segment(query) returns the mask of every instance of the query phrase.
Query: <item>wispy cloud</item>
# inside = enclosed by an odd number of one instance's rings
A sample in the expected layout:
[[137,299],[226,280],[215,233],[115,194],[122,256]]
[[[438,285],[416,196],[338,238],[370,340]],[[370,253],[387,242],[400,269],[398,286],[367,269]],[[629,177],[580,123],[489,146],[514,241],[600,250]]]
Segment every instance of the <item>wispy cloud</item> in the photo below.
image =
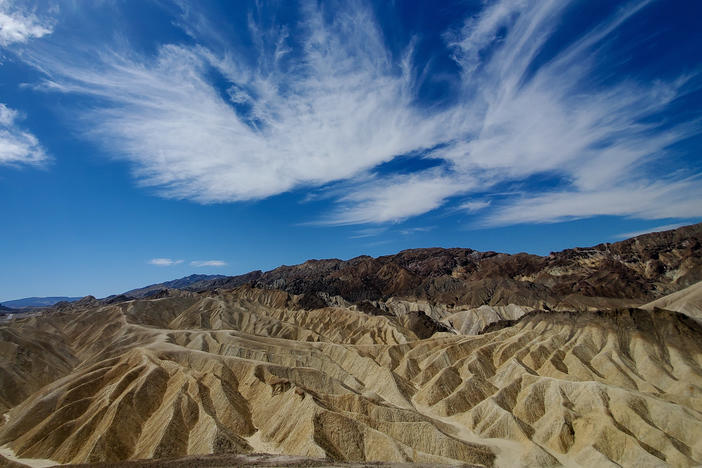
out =
[[177,265],[183,263],[183,260],[176,260],[168,258],[154,258],[148,261],[148,263],[152,265],[159,266],[167,267]]
[[380,227],[374,227],[361,229],[356,231],[353,235],[348,238],[350,239],[358,239],[363,238],[374,237],[379,235],[387,231],[389,228],[382,226]]
[[[632,1],[559,50],[550,47],[547,59],[541,56],[575,1],[499,0],[485,3],[481,12],[467,19],[458,30],[446,32],[445,40],[460,71],[455,77],[458,93],[449,105],[427,108],[416,105],[419,86],[412,41],[399,58],[390,52],[371,11],[361,2],[350,2],[330,20],[314,2],[303,2],[304,18],[294,38],[286,25],[264,26],[250,16],[249,37],[256,48],[253,60],[233,45],[223,46],[216,30],[192,9],[182,19],[183,26],[200,46],[162,45],[156,57],[141,57],[132,50],[88,50],[79,55],[57,45],[27,50],[22,57],[47,75],[46,89],[92,96],[97,104],[81,116],[95,129],[89,134],[118,156],[130,160],[141,183],[157,188],[163,196],[196,200],[204,203],[259,199],[301,187],[326,187],[335,197],[336,209],[319,221],[324,224],[394,223],[454,203],[471,213],[482,209],[481,223],[489,225],[552,221],[608,214],[647,218],[702,217],[702,195],[693,174],[676,173],[664,179],[648,168],[651,163],[667,161],[667,148],[701,131],[700,121],[672,122],[662,117],[674,102],[699,87],[696,73],[667,80],[616,78],[599,70],[606,47],[627,23],[651,1]],[[512,183],[522,183],[536,176],[547,176],[560,181],[552,190],[523,188],[518,196],[501,197],[490,205],[469,198]],[[438,160],[438,167],[404,174],[376,173],[378,165],[410,152]],[[215,84],[213,73],[221,76],[226,85]]]
[[[155,60],[135,58],[129,51],[98,51],[78,57],[63,49],[46,46],[25,52],[24,59],[47,73],[46,89],[90,95],[104,103],[83,116],[94,130],[90,135],[121,156],[132,161],[142,184],[158,187],[163,196],[193,199],[202,202],[224,202],[262,198],[298,187],[348,179],[400,154],[436,144],[446,138],[441,120],[413,110],[410,75],[397,70],[382,42],[381,34],[367,11],[361,10],[338,16],[334,23],[325,22],[321,11],[310,8],[302,31],[307,31],[299,60],[289,69],[276,57],[289,39],[282,31],[273,38],[251,25],[251,31],[260,56],[253,65],[234,50],[220,54],[201,47],[164,45]],[[230,81],[228,99],[210,82],[213,71]]]
[[20,128],[17,123],[18,117],[18,112],[1,103],[0,104],[0,165],[17,165],[21,164],[40,165],[48,159],[46,153],[34,135]]
[[679,181],[673,180],[645,183],[627,183],[612,187],[603,187],[598,190],[552,192],[539,195],[531,195],[515,200],[489,215],[486,225],[503,225],[517,223],[533,223],[563,221],[601,215],[628,216],[643,219],[687,218],[702,215],[700,204],[702,197],[702,180],[697,178]]
[[[147,262],[152,265],[159,266],[168,267],[184,263],[184,260],[180,259],[177,260],[169,258],[153,258]],[[227,265],[227,263],[223,261],[219,260],[209,260],[201,261],[197,260],[195,261],[190,261],[188,265],[195,267],[222,267]]]
[[434,229],[436,226],[425,226],[409,227],[395,230],[391,230],[388,226],[378,226],[376,227],[371,227],[358,230],[353,235],[348,238],[353,239],[359,239],[379,236],[380,235],[386,233],[391,236],[401,235],[404,236],[408,236],[423,232],[428,232]]
[[470,213],[472,213],[483,210],[491,205],[491,200],[477,200],[475,201],[468,201],[463,203],[457,207],[461,210],[464,210]]
[[398,231],[401,235],[407,236],[417,234],[415,233],[427,232],[431,231],[436,227],[434,226],[420,226],[416,227],[413,227],[402,229]]
[[52,26],[48,20],[40,20],[35,14],[30,11],[21,9],[18,5],[7,0],[0,0],[0,46],[6,46],[12,43],[18,43],[25,42],[31,38],[38,38],[51,33]]
[[650,228],[632,232],[618,234],[616,237],[619,238],[631,238],[636,237],[641,235],[655,232],[659,232],[676,229],[680,227],[684,226],[689,223],[674,223],[676,224],[671,224],[653,227]]
[[[48,159],[45,151],[33,134],[21,128],[18,122],[21,116],[17,111],[0,102],[0,165],[40,165]],[[48,22],[39,20],[31,11],[23,9],[19,5],[6,0],[0,0],[0,47],[6,47],[14,43],[23,43],[32,38],[39,38],[51,32],[51,27]]]
[[223,261],[219,260],[208,260],[206,261],[192,261],[191,260],[190,265],[196,267],[222,267],[227,265],[227,263]]
[[425,213],[440,207],[446,202],[447,198],[470,191],[473,186],[468,175],[456,177],[441,170],[432,170],[418,173],[381,178],[371,178],[368,182],[354,184],[352,189],[338,199],[338,210],[320,221],[319,224],[332,224],[336,225],[385,222],[398,222],[413,216]]
[[[364,187],[341,198],[342,209],[333,216],[336,222],[380,222],[394,219],[388,212],[402,218],[434,209],[454,196],[487,191],[499,184],[521,182],[538,175],[546,175],[561,180],[559,189],[545,192],[539,187],[532,193],[526,190],[516,197],[505,197],[482,216],[481,225],[496,225],[535,222],[546,222],[608,214],[648,218],[702,215],[702,190],[696,188],[697,182],[682,175],[663,177],[646,169],[649,163],[667,159],[666,148],[700,132],[700,120],[674,124],[661,117],[663,112],[677,99],[699,87],[698,76],[682,76],[671,81],[640,82],[627,79],[605,81],[596,71],[602,48],[616,30],[650,2],[633,2],[617,11],[543,64],[535,65],[537,57],[553,34],[569,2],[496,1],[489,4],[482,13],[467,20],[462,30],[447,35],[456,63],[461,67],[463,92],[457,105],[466,120],[452,120],[451,132],[456,138],[427,156],[445,160],[443,173],[436,169],[406,177],[405,183],[397,184],[395,177],[374,181],[378,189],[368,191]],[[415,190],[419,203],[414,203],[412,179],[422,179],[431,187],[433,182],[444,182],[434,191]],[[470,211],[487,208],[486,202],[468,202],[460,206]],[[358,202],[348,209],[342,204],[348,200]]]

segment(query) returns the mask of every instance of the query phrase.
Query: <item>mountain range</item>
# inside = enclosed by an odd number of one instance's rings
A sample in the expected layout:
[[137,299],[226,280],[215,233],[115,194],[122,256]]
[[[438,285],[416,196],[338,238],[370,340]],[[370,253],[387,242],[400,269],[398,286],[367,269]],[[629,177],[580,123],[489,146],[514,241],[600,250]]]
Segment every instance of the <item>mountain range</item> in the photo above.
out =
[[80,297],[71,297],[59,296],[57,297],[31,297],[7,301],[0,303],[0,305],[10,308],[17,309],[37,307],[49,307],[59,302],[66,301],[71,302],[80,299]]
[[104,299],[89,297],[37,310],[32,316],[0,324],[0,462],[22,464],[38,459],[63,463],[109,463],[113,466],[169,465],[176,466],[320,466],[370,462],[478,466],[697,466],[702,458],[702,223],[609,244],[570,249],[544,256],[436,248],[407,250],[390,256],[319,260],[231,277],[196,275],[131,291]]
[[166,293],[170,288],[196,292],[233,288],[247,284],[260,288],[280,289],[292,294],[304,296],[311,306],[334,305],[340,302],[376,306],[394,298],[454,308],[477,307],[483,305],[503,306],[513,303],[531,307],[558,310],[575,310],[643,304],[702,280],[702,223],[673,230],[643,235],[620,242],[602,244],[588,248],[575,248],[540,256],[523,253],[513,255],[493,252],[482,252],[461,248],[446,249],[436,248],[406,250],[397,254],[375,258],[363,256],[344,261],[339,259],[311,260],[299,265],[279,267],[268,272],[254,271],[238,276],[217,276],[195,275],[126,292],[123,297],[140,298]]

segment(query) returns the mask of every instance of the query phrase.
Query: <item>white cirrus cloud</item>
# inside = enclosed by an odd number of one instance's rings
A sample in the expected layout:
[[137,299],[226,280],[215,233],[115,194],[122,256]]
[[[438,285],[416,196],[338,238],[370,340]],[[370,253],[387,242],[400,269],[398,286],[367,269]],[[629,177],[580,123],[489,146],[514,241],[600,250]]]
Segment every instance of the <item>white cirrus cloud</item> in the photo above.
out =
[[13,43],[21,43],[33,38],[39,38],[51,33],[52,29],[51,24],[45,20],[41,20],[34,14],[30,11],[26,11],[22,9],[17,5],[7,0],[0,0],[0,46],[6,46]]
[[436,228],[434,227],[436,226],[421,226],[417,227],[412,227],[399,230],[399,234],[406,236],[413,235],[417,233],[427,232],[431,231]]
[[[375,194],[362,186],[341,198],[343,208],[332,216],[338,222],[382,222],[388,220],[387,210],[393,210],[393,202],[414,206],[411,211],[396,210],[400,218],[437,208],[453,196],[490,191],[499,184],[521,183],[534,176],[548,176],[562,180],[563,189],[545,192],[540,188],[511,197],[503,197],[488,210],[484,202],[469,201],[458,206],[469,211],[485,210],[479,224],[488,225],[546,222],[603,215],[655,218],[702,216],[702,194],[684,173],[664,178],[646,169],[648,164],[666,160],[668,147],[701,132],[700,119],[673,124],[660,116],[674,101],[699,88],[699,75],[684,75],[670,81],[641,82],[628,79],[612,80],[606,86],[596,72],[600,52],[615,31],[651,2],[645,1],[633,2],[618,10],[544,63],[534,66],[537,57],[553,34],[563,13],[573,2],[551,1],[504,1],[489,2],[482,13],[467,20],[462,30],[446,36],[462,73],[463,98],[457,105],[467,119],[451,128],[456,139],[430,152],[427,156],[445,161],[440,177],[435,170],[412,175],[430,181],[446,181],[440,196],[416,194],[424,203],[412,204],[393,176],[374,181],[387,199],[376,197],[377,203],[363,203]],[[342,202],[357,199],[362,202],[354,205],[350,217]],[[406,186],[412,191],[409,177]]]
[[[481,210],[482,223],[492,225],[554,221],[600,215],[658,218],[702,216],[702,196],[691,181],[696,175],[678,171],[664,179],[649,167],[668,162],[668,147],[700,132],[701,120],[669,121],[662,116],[674,103],[699,87],[699,75],[694,73],[669,79],[618,77],[601,68],[607,51],[627,23],[652,2],[646,0],[629,2],[559,49],[546,47],[564,25],[563,18],[579,5],[573,0],[499,0],[482,3],[482,11],[465,20],[462,27],[443,36],[459,71],[455,76],[456,96],[444,106],[418,106],[422,75],[411,40],[400,57],[390,52],[369,6],[351,1],[329,19],[315,2],[303,2],[303,19],[295,38],[286,25],[263,26],[250,18],[249,33],[255,59],[220,38],[216,28],[191,7],[180,24],[199,45],[162,44],[155,57],[144,57],[131,50],[85,49],[79,54],[60,44],[25,50],[22,58],[46,74],[46,89],[95,97],[95,105],[84,111],[80,122],[91,124],[89,134],[117,156],[131,161],[140,183],[158,188],[160,195],[208,203],[260,199],[301,187],[324,187],[335,199],[334,209],[320,219],[319,224],[394,223],[455,203],[470,212]],[[408,153],[423,155],[438,163],[434,168],[402,174],[382,172],[378,166]],[[557,189],[523,188],[518,195],[490,198],[490,192],[511,184],[526,185],[533,176],[558,179]],[[489,207],[470,200],[474,194],[493,201]],[[691,190],[687,200],[675,189]]]
[[353,184],[346,194],[338,197],[338,210],[319,222],[319,224],[341,225],[384,222],[398,222],[410,217],[431,211],[443,205],[448,198],[471,190],[474,184],[469,175],[455,176],[434,170],[428,170],[417,173],[398,175],[390,177],[372,178],[366,182]]
[[[233,51],[219,55],[202,47],[163,45],[155,59],[136,60],[130,52],[98,51],[78,57],[63,49],[46,47],[25,51],[23,58],[47,74],[46,89],[92,96],[102,104],[82,116],[93,130],[87,133],[112,151],[134,163],[136,175],[144,185],[157,187],[163,196],[193,199],[204,203],[259,199],[284,192],[303,185],[316,185],[348,179],[406,152],[430,147],[449,137],[443,118],[428,116],[413,109],[410,70],[397,70],[383,44],[380,31],[364,9],[354,15],[342,15],[332,24],[324,22],[321,11],[311,10],[303,28],[308,32],[294,74],[279,64],[282,44],[288,37],[282,32],[269,49],[254,24],[250,30],[260,48],[261,60],[251,67]],[[210,77],[214,70],[230,81],[228,97],[213,85]],[[247,110],[236,109],[236,104],[248,103]]]
[[388,228],[384,226],[378,227],[373,227],[361,229],[357,231],[351,236],[349,236],[349,239],[358,239],[378,236],[388,230]]
[[658,226],[631,232],[623,233],[616,235],[617,238],[631,238],[639,236],[645,234],[664,231],[673,230],[681,227],[687,225],[687,223],[673,223],[675,224],[670,224]]
[[222,267],[227,265],[227,263],[223,261],[219,260],[207,260],[205,261],[192,261],[191,260],[190,265],[196,267]]
[[48,158],[46,153],[36,137],[31,133],[20,128],[17,123],[18,117],[18,112],[8,107],[4,104],[0,103],[0,165],[8,165],[13,166],[23,164],[36,165],[40,165],[45,162]]
[[168,258],[154,258],[148,261],[148,263],[152,265],[158,266],[162,266],[167,267],[177,265],[183,263],[183,260],[176,260]]
[[518,223],[536,223],[564,221],[602,215],[625,216],[643,219],[685,218],[693,216],[702,216],[702,208],[699,203],[702,198],[702,180],[698,177],[680,181],[672,180],[664,180],[646,184],[642,183],[634,183],[601,188],[597,190],[578,190],[549,192],[538,195],[526,195],[491,213],[483,220],[483,224],[489,226],[497,226]]
[[458,208],[467,212],[472,213],[483,210],[491,205],[491,200],[470,200],[472,201],[463,202]]

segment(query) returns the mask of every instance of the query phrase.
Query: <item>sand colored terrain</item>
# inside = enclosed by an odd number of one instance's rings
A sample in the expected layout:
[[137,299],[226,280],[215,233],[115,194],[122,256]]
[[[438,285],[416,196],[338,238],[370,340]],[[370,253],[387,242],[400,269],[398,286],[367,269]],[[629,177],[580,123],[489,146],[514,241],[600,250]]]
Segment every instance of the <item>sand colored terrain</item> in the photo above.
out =
[[27,458],[18,458],[8,446],[4,446],[0,448],[0,467],[18,468],[19,467],[44,468],[58,465],[56,461],[47,459]]
[[492,306],[484,305],[478,308],[474,308],[463,311],[455,312],[441,319],[441,322],[446,324],[461,334],[468,335],[476,335],[481,333],[485,328],[494,323],[507,320],[516,320],[535,309],[514,304],[510,304],[506,306]]
[[93,463],[215,455],[223,457],[261,452],[341,462],[382,461],[386,462],[488,466],[692,466],[702,463],[702,326],[680,313],[663,310],[625,309],[601,312],[527,312],[522,307],[478,308],[443,318],[454,328],[421,340],[403,315],[373,315],[354,308],[327,307],[310,310],[299,307],[301,298],[280,290],[246,287],[202,293],[182,292],[159,298],[105,304],[89,299],[0,327],[3,338],[2,385],[8,410],[0,422],[0,444],[10,448],[16,457],[50,459],[62,463]]
[[702,282],[698,282],[682,290],[663,297],[641,307],[645,309],[649,309],[660,308],[680,312],[698,321],[702,321]]

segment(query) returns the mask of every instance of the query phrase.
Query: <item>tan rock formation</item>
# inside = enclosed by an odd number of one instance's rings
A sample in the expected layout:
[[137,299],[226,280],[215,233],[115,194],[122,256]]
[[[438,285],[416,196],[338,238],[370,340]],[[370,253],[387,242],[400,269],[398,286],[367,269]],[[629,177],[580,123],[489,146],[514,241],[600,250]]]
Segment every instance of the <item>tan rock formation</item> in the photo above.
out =
[[309,311],[291,308],[296,299],[283,292],[245,287],[228,292],[193,294],[104,305],[79,305],[1,327],[0,333],[53,343],[42,352],[42,366],[53,367],[57,379],[39,388],[35,382],[20,382],[26,365],[21,340],[13,353],[5,353],[4,370],[13,380],[2,380],[28,393],[27,399],[13,406],[0,430],[0,445],[7,444],[18,457],[51,459],[64,463],[99,462],[212,454],[249,454],[263,447],[274,453],[344,461],[467,463],[482,466],[593,465],[690,466],[702,462],[702,327],[676,312],[631,309],[594,313],[533,312],[514,322],[495,322],[486,334],[471,336],[440,333],[421,341],[393,316],[371,316],[355,310],[327,308]]
[[698,321],[702,321],[702,282],[698,282],[682,290],[663,297],[640,307],[646,309],[661,308],[682,313]]

